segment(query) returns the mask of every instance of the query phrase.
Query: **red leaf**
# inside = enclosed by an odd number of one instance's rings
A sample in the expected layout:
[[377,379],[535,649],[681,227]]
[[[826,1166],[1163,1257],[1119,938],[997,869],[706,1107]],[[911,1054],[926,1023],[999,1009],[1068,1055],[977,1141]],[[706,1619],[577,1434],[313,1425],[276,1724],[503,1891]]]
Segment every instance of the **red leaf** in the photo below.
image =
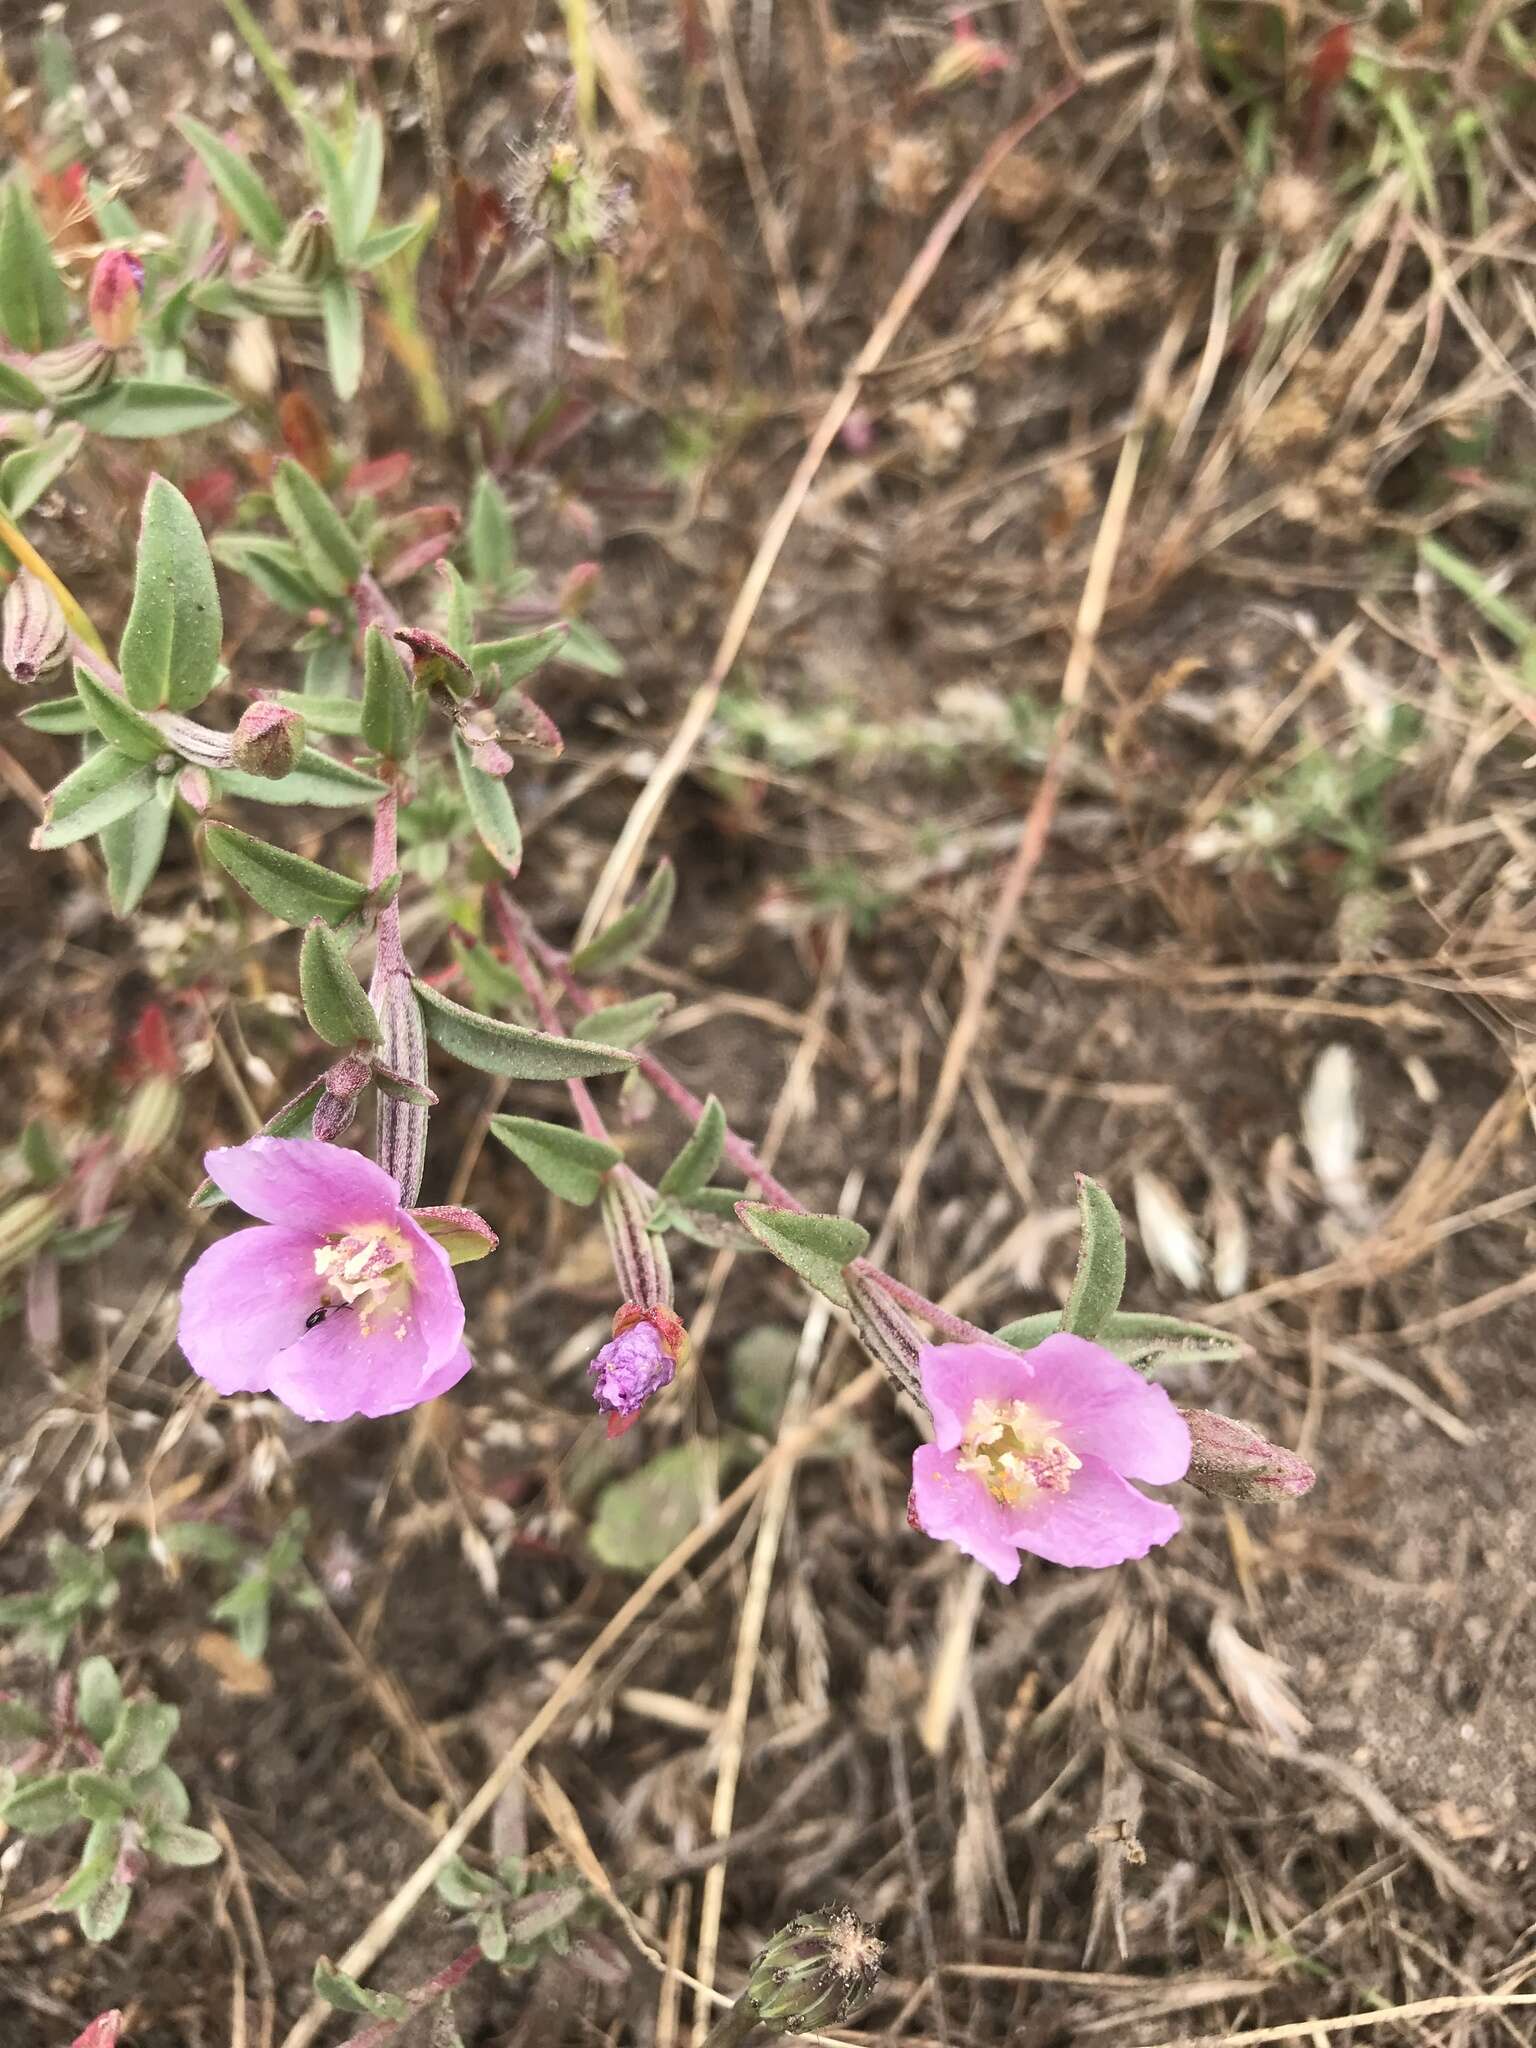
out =
[[323,484],[328,480],[332,464],[332,453],[328,434],[318,410],[305,393],[295,390],[285,393],[279,402],[278,419],[283,440],[289,451],[316,481]]
[[234,471],[220,466],[201,472],[183,482],[183,492],[204,527],[210,529],[222,526],[231,514],[242,489],[240,480]]
[[1328,31],[1320,40],[1310,62],[1308,74],[1309,87],[1316,93],[1330,93],[1346,76],[1353,59],[1353,29],[1351,24],[1343,23]]
[[357,462],[344,479],[343,490],[353,496],[368,495],[376,498],[385,496],[403,486],[409,480],[415,459],[407,451],[397,451]]
[[459,532],[461,521],[457,507],[447,503],[419,508],[383,523],[376,538],[376,578],[382,586],[399,584],[447,554]]

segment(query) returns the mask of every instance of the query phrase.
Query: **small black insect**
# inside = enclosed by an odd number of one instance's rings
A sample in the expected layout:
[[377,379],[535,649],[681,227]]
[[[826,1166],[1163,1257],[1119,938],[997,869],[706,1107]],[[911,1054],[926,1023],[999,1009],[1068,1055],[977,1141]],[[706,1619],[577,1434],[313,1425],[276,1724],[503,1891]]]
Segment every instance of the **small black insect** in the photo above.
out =
[[306,1330],[315,1328],[326,1320],[329,1310],[327,1306],[322,1305],[311,1312],[306,1319],[305,1326]]

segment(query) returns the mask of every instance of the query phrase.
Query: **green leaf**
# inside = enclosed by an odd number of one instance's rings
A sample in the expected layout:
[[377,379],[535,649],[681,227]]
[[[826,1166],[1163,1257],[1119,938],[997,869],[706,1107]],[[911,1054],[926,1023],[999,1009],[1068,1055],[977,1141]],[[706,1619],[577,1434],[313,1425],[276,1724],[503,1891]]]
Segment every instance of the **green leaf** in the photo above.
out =
[[415,709],[411,681],[397,644],[374,622],[366,628],[364,643],[364,687],[361,710],[361,731],[365,742],[384,760],[402,761],[409,756],[416,740]]
[[325,126],[311,115],[300,111],[296,116],[316,180],[324,194],[328,221],[338,253],[349,239],[348,201],[342,157],[337,143]]
[[622,1154],[613,1146],[566,1127],[519,1116],[501,1115],[491,1118],[489,1129],[549,1190],[566,1201],[585,1206],[597,1200],[604,1172],[620,1162]]
[[40,409],[49,402],[39,387],[14,364],[0,360],[0,399],[7,404],[30,410]]
[[150,762],[168,751],[168,743],[164,734],[122,696],[108,689],[88,670],[77,663],[74,669],[76,690],[91,722],[104,741],[132,759]]
[[359,911],[369,892],[365,886],[313,862],[225,825],[209,825],[205,835],[209,852],[230,875],[269,914],[293,925],[306,925],[317,916],[332,924]]
[[270,1634],[272,1585],[265,1573],[257,1571],[244,1579],[218,1600],[210,1610],[211,1619],[233,1623],[239,1648],[251,1659],[260,1660],[266,1652]]
[[191,116],[183,115],[176,124],[205,166],[217,190],[259,250],[270,256],[277,252],[284,234],[284,218],[247,161],[222,142],[216,134]]
[[583,1039],[589,1038],[628,1049],[640,1044],[675,1005],[676,998],[669,992],[658,992],[596,1010],[573,1025],[572,1036]]
[[609,1483],[599,1496],[588,1539],[600,1562],[640,1577],[655,1568],[700,1524],[730,1466],[751,1456],[738,1437],[726,1436],[713,1445],[697,1438],[665,1450],[630,1475]]
[[444,559],[439,572],[443,579],[443,602],[441,624],[441,635],[461,658],[468,662],[473,641],[475,610],[473,594],[452,562]]
[[670,858],[662,858],[642,895],[616,920],[572,956],[570,966],[582,978],[596,978],[628,963],[648,949],[664,930],[675,897],[676,877]]
[[203,702],[219,675],[222,619],[212,559],[193,509],[181,493],[163,477],[154,476],[144,497],[132,607],[121,639],[119,661],[128,701],[140,711],[163,707],[185,713]]
[[995,1333],[999,1341],[1021,1351],[1028,1351],[1052,1334],[1062,1330],[1062,1311],[1053,1311],[1035,1314],[1009,1323]]
[[27,1780],[0,1804],[0,1819],[23,1835],[47,1835],[79,1819],[79,1810],[71,1790],[68,1773],[53,1773]]
[[502,1910],[509,1934],[519,1946],[545,1941],[587,1902],[588,1895],[585,1887],[575,1884],[545,1883]]
[[77,1714],[81,1723],[98,1746],[106,1742],[116,1725],[123,1705],[122,1689],[114,1668],[108,1659],[100,1655],[87,1658],[81,1665],[76,1677]]
[[50,1726],[47,1716],[18,1698],[0,1697],[0,1741],[31,1741],[48,1734]]
[[29,706],[20,713],[21,722],[33,730],[58,735],[75,735],[96,730],[80,698],[76,695],[45,700]]
[[560,652],[560,660],[605,676],[616,677],[623,673],[624,663],[617,650],[593,627],[580,618],[568,621],[568,632]]
[[430,222],[423,218],[380,227],[367,235],[357,249],[353,267],[359,271],[372,271],[425,237],[430,230]]
[[70,407],[71,417],[105,438],[150,439],[203,430],[231,418],[241,410],[240,401],[228,392],[193,379],[172,380],[130,377],[117,380],[106,390]]
[[162,1861],[177,1867],[198,1867],[216,1862],[222,1853],[217,1839],[210,1832],[182,1824],[168,1823],[151,1827],[146,1831],[145,1848]]
[[502,1008],[522,1010],[527,1008],[527,993],[522,983],[510,966],[498,958],[486,943],[467,944],[457,937],[450,942],[454,957],[463,972],[476,1008],[487,1012]]
[[175,791],[174,780],[162,779],[157,783],[152,801],[140,805],[127,816],[104,828],[99,836],[107,867],[109,903],[115,916],[128,919],[139,906],[161,863],[170,824]]
[[477,478],[469,502],[466,534],[471,575],[478,591],[486,598],[499,596],[515,563],[515,545],[510,510],[503,492],[489,471],[482,471]]
[[691,1135],[660,1181],[657,1194],[685,1202],[698,1190],[708,1184],[721,1163],[728,1127],[723,1108],[716,1097],[711,1095],[706,1102]]
[[119,1820],[128,1812],[129,1794],[118,1778],[105,1772],[88,1769],[78,1769],[70,1773],[70,1790],[81,1816],[94,1822]]
[[1242,1344],[1228,1332],[1215,1327],[1157,1314],[1118,1312],[1107,1319],[1096,1340],[1133,1365],[1144,1366],[1160,1363],[1207,1361],[1224,1362],[1240,1356]]
[[17,449],[0,462],[0,502],[12,520],[17,520],[37,502],[72,463],[85,439],[85,428],[68,423],[29,447]]
[[342,737],[358,737],[362,730],[363,704],[355,697],[312,694],[306,691],[274,691],[269,694],[272,701],[303,716],[310,729],[324,735]]
[[344,402],[351,401],[359,388],[365,358],[363,302],[358,287],[349,277],[338,274],[326,279],[320,288],[321,309],[330,378],[337,397]]
[[321,629],[318,639],[311,635],[299,644],[307,649],[302,691],[304,698],[318,702],[351,704],[353,708],[353,723],[342,731],[357,732],[357,704],[349,694],[352,675],[353,651],[348,638]]
[[870,1233],[851,1219],[789,1211],[743,1200],[736,1209],[739,1220],[764,1247],[819,1292],[842,1307],[850,1304],[841,1269],[866,1251]]
[[50,240],[19,172],[6,185],[0,210],[0,327],[15,347],[30,355],[54,348],[67,338],[69,326],[68,298],[54,262]]
[[509,1941],[504,1921],[499,1907],[491,1907],[477,1915],[474,1925],[477,1942],[485,1958],[494,1965],[501,1962],[507,1954]]
[[111,1940],[121,1929],[132,1900],[132,1885],[109,1876],[78,1910],[77,1918],[82,1934],[94,1944]]
[[1119,1305],[1126,1276],[1126,1248],[1116,1207],[1102,1187],[1087,1176],[1078,1174],[1077,1183],[1081,1235],[1076,1276],[1061,1320],[1064,1331],[1092,1340]]
[[443,1902],[459,1912],[477,1909],[486,1897],[496,1895],[501,1888],[493,1878],[476,1871],[460,1857],[455,1856],[439,1871],[434,1886]]
[[319,1999],[341,2011],[366,2014],[382,2019],[399,2020],[408,2016],[411,2009],[407,2000],[401,1995],[371,1991],[323,1957],[315,1965],[311,1987]]
[[422,1008],[427,1029],[434,1040],[454,1057],[480,1070],[526,1080],[557,1080],[587,1077],[624,1070],[633,1064],[632,1056],[620,1050],[508,1024],[462,1007],[419,980],[413,984]]
[[155,778],[149,767],[107,747],[93,754],[52,791],[46,801],[43,821],[31,843],[36,850],[52,850],[90,836],[129,814],[154,795]]
[[467,656],[477,678],[485,678],[496,692],[512,687],[549,661],[564,645],[569,631],[563,621],[530,633],[472,644]]
[[229,793],[267,804],[316,806],[335,809],[351,809],[376,802],[385,792],[386,786],[375,778],[312,747],[305,747],[294,770],[281,778],[265,778],[226,768],[217,771],[220,785]]
[[284,457],[277,467],[272,486],[276,510],[293,539],[307,575],[329,596],[342,597],[357,581],[365,566],[362,547],[320,486],[293,457]]
[[102,1746],[102,1763],[105,1770],[131,1777],[148,1772],[161,1763],[179,1725],[180,1713],[175,1706],[149,1698],[140,1698],[125,1703],[110,1739]]
[[300,989],[306,1016],[317,1034],[332,1046],[378,1043],[382,1035],[379,1021],[359,979],[348,961],[346,948],[328,925],[318,920],[307,926],[300,955]]
[[382,128],[378,115],[369,111],[359,119],[352,140],[352,150],[344,169],[347,223],[344,237],[337,231],[343,261],[351,261],[371,228],[378,206],[382,176],[384,151]]
[[184,1783],[168,1764],[162,1763],[135,1777],[131,1787],[136,1814],[147,1823],[184,1822],[191,1807]]
[[51,1910],[58,1912],[77,1911],[112,1877],[120,1851],[122,1827],[99,1823],[94,1825],[76,1871],[49,1900]]
[[472,822],[483,845],[511,876],[518,874],[522,856],[522,838],[513,802],[502,778],[485,773],[476,764],[473,751],[457,728],[451,736],[455,763]]
[[266,535],[224,534],[217,537],[211,549],[218,561],[251,581],[266,597],[288,611],[301,615],[326,602],[328,594],[307,574],[298,548],[293,543]]
[[696,1189],[685,1200],[669,1196],[659,1201],[649,1227],[654,1231],[676,1230],[689,1239],[711,1248],[755,1252],[766,1248],[739,1222],[736,1212],[745,1195],[740,1188],[704,1187]]

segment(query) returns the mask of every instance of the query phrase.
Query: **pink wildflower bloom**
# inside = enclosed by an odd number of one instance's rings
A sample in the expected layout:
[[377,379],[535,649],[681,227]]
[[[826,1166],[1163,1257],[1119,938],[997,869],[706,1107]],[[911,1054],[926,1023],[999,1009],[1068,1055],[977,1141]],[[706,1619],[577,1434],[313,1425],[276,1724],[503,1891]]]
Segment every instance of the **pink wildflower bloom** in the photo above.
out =
[[258,1136],[239,1146],[210,1151],[203,1162],[216,1185],[263,1226],[234,1233],[206,1250],[183,1281],[180,1344],[194,1370],[223,1394],[269,1392],[306,1420],[329,1421],[397,1413],[441,1394],[469,1372],[471,1361],[463,1342],[464,1312],[448,1255],[403,1208],[392,1176],[360,1154],[312,1140]]
[[1057,1333],[1024,1354],[1002,1344],[960,1343],[923,1347],[919,1354],[920,1382],[935,1425],[935,1441],[914,1453],[910,1519],[929,1537],[954,1542],[1006,1584],[1016,1579],[1022,1549],[1062,1565],[1102,1567],[1139,1557],[1172,1537],[1181,1526],[1178,1512],[1126,1483],[1131,1477],[1163,1484],[1182,1478],[1190,1460],[1190,1431],[1166,1394],[1106,1349],[1075,1336]]
[[673,1382],[678,1361],[686,1354],[688,1340],[684,1327],[674,1313],[663,1305],[623,1304],[614,1317],[614,1338],[597,1352],[588,1369],[596,1406],[608,1419],[608,1436],[619,1436],[630,1427],[650,1398]]

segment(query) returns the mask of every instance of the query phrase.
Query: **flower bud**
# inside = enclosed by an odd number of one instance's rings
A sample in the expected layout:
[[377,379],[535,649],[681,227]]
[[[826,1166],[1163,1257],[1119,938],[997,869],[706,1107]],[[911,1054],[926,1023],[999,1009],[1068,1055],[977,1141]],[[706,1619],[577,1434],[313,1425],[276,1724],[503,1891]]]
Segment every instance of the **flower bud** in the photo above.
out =
[[1240,1503],[1264,1503],[1302,1496],[1315,1484],[1315,1470],[1294,1452],[1270,1442],[1248,1423],[1205,1411],[1180,1410],[1191,1437],[1191,1461],[1185,1479],[1201,1493]]
[[165,1074],[154,1074],[145,1079],[134,1092],[123,1120],[119,1142],[123,1160],[133,1162],[147,1160],[160,1151],[174,1134],[180,1119],[181,1095],[177,1082]]
[[834,1907],[798,1916],[775,1935],[754,1963],[745,1998],[761,2024],[777,2035],[801,2033],[845,2022],[864,2005],[877,1983],[884,1946],[877,1936],[846,1907]]
[[88,308],[91,327],[99,342],[111,351],[121,349],[133,340],[138,328],[145,268],[139,258],[124,250],[114,249],[102,254],[95,267],[89,291]]
[[423,688],[443,687],[459,699],[473,694],[474,677],[468,663],[438,634],[419,628],[400,628],[392,636],[413,656],[415,684]]
[[120,2038],[124,2015],[120,2009],[112,2009],[99,2014],[75,2039],[70,2048],[115,2048]]
[[56,1190],[25,1195],[0,1213],[0,1273],[22,1263],[45,1244],[53,1234],[61,1218],[61,1202]]
[[594,561],[585,561],[574,566],[565,576],[556,599],[556,608],[562,618],[571,619],[579,617],[585,610],[595,590],[601,574],[600,565]]
[[324,1075],[324,1090],[314,1110],[311,1125],[313,1138],[325,1143],[332,1143],[349,1128],[355,1116],[359,1098],[374,1077],[374,1064],[370,1055],[357,1051],[349,1051],[334,1062]]
[[258,315],[297,320],[320,318],[322,309],[318,290],[275,266],[268,266],[252,274],[234,280],[234,288],[240,300]]
[[50,402],[57,403],[86,396],[103,387],[114,375],[114,352],[98,339],[91,338],[68,344],[29,359],[24,365],[26,372]]
[[182,770],[177,780],[177,793],[199,817],[207,811],[212,797],[212,786],[206,770],[199,766],[190,765]]
[[848,1292],[853,1323],[860,1343],[884,1369],[897,1387],[921,1403],[923,1399],[919,1374],[919,1354],[922,1342],[921,1334],[908,1316],[870,1273],[852,1265],[844,1269],[843,1278]]
[[297,765],[305,745],[305,720],[299,712],[268,702],[256,702],[247,707],[235,729],[231,753],[232,765],[241,772],[273,780],[289,775]]
[[336,267],[336,248],[329,222],[321,209],[310,209],[292,225],[282,245],[278,259],[281,269],[290,277],[305,285],[316,286],[330,276]]
[[0,662],[18,684],[29,685],[65,660],[68,650],[69,633],[64,613],[52,588],[26,569],[20,569],[7,589],[0,611]]
[[632,1302],[624,1304],[614,1316],[613,1339],[599,1350],[589,1367],[595,1404],[608,1418],[608,1436],[623,1434],[653,1395],[672,1383],[678,1362],[687,1354],[688,1340],[684,1325],[670,1309],[660,1306],[645,1307]]

